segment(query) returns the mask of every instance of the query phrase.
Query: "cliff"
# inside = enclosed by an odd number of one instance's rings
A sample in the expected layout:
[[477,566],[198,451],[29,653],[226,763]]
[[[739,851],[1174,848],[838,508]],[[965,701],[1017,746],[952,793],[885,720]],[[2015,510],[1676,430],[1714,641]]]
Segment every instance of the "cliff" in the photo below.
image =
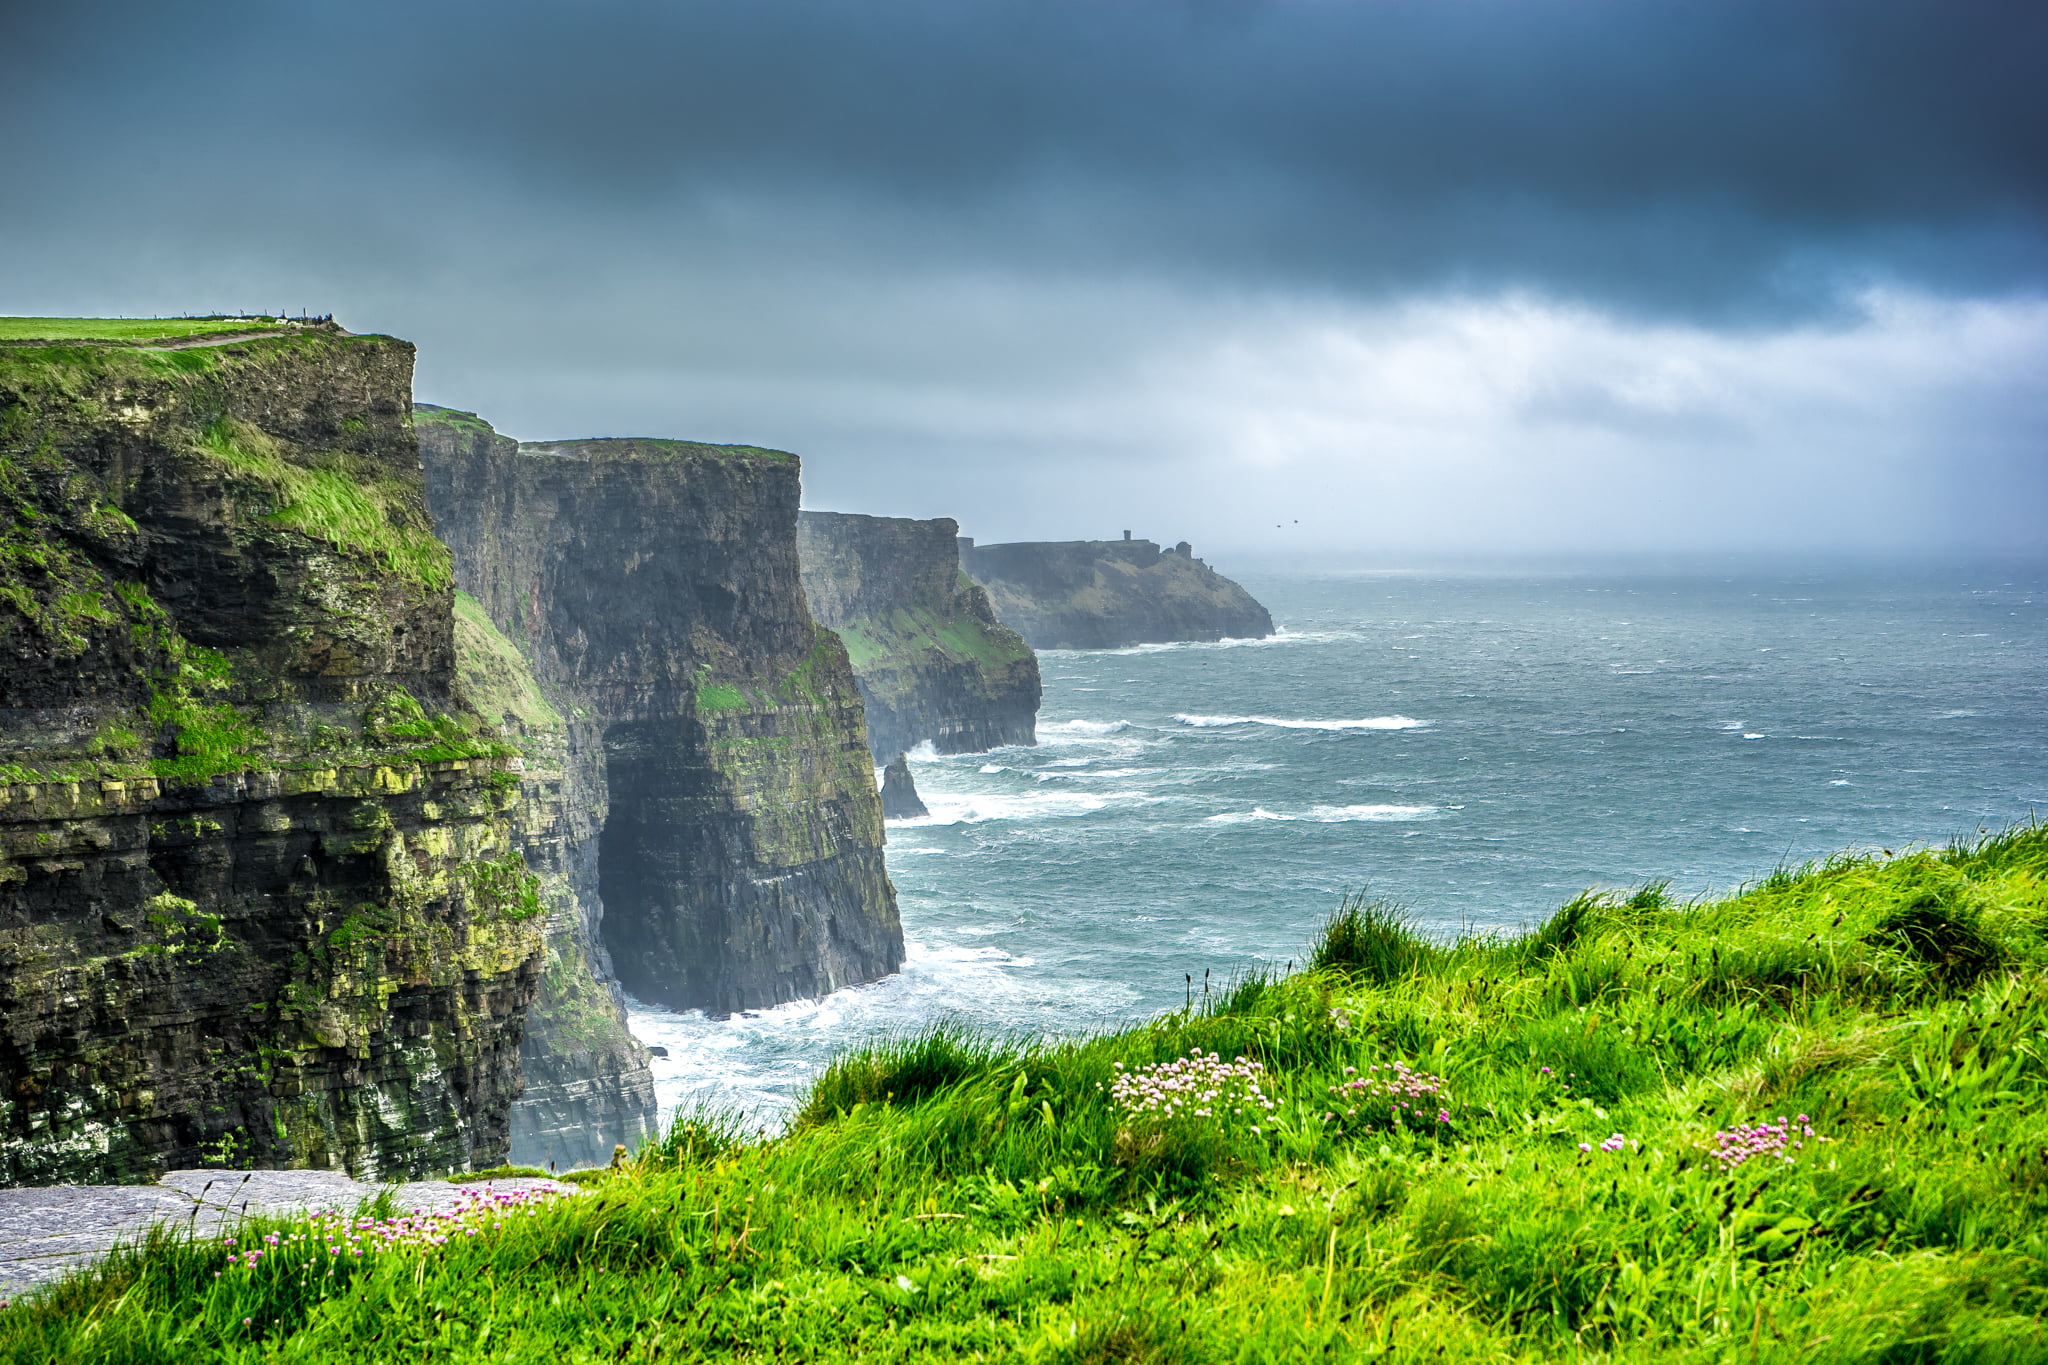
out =
[[602,902],[598,888],[598,835],[606,816],[601,740],[591,721],[567,717],[549,700],[521,654],[469,594],[457,592],[455,623],[458,681],[467,701],[516,740],[525,755],[520,802],[514,810],[512,843],[534,875],[545,916],[545,967],[519,1050],[524,1089],[511,1111],[511,1158],[515,1164],[569,1168],[606,1163],[620,1142],[632,1149],[658,1130],[658,1114],[647,1050],[628,1030],[623,997],[601,940]]
[[928,741],[941,753],[977,752],[1008,744],[1033,744],[1041,686],[1036,657],[1016,632],[998,622],[987,594],[960,571],[956,522],[949,519],[918,520],[804,511],[798,522],[798,549],[806,598],[815,619],[837,633],[846,646],[864,706],[870,748],[879,764]]
[[795,548],[799,468],[794,456],[758,448],[637,439],[514,444],[473,415],[424,406],[416,413],[437,525],[454,551],[457,578],[501,631],[520,646],[540,684],[574,722],[589,722],[588,751],[601,754],[604,819],[596,838],[601,941],[625,987],[641,999],[720,1014],[819,995],[896,971],[903,955],[900,921],[882,858],[882,823],[856,687],[845,649],[805,608]]
[[126,1180],[200,1163],[332,1167],[375,1178],[425,1174],[504,1160],[523,1017],[543,970],[540,902],[512,843],[519,755],[456,698],[450,556],[431,532],[409,415],[412,347],[390,338],[349,336],[328,325],[181,347],[92,343],[0,345],[0,928],[0,1184]]
[[1186,541],[1165,552],[1154,542],[1127,538],[1120,541],[1024,542],[975,547],[971,537],[960,540],[960,562],[968,575],[987,590],[997,617],[1036,648],[1120,648],[1135,644],[1265,637],[1274,631],[1270,613],[1241,587],[1194,557]]

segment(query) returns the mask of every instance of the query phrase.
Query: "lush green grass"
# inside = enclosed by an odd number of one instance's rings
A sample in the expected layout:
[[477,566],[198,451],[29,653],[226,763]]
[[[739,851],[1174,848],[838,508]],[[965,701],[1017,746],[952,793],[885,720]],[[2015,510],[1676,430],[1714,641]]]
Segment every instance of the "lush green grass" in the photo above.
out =
[[390,571],[430,588],[444,588],[452,582],[452,553],[433,533],[423,517],[404,507],[406,489],[395,486],[374,463],[334,452],[319,457],[328,462],[311,468],[284,459],[275,441],[255,426],[225,416],[208,426],[196,442],[197,451],[267,489],[277,504],[265,519],[382,562]]
[[454,595],[455,640],[465,692],[472,706],[494,724],[502,724],[504,716],[511,715],[522,725],[536,729],[561,729],[563,718],[540,689],[517,646],[506,638],[475,599],[459,589]]
[[853,666],[859,669],[915,666],[929,662],[964,662],[998,670],[1030,657],[1030,651],[1014,633],[962,614],[944,615],[928,607],[898,609],[885,618],[861,618],[837,628],[836,632],[845,643]]
[[[792,463],[797,457],[790,452],[741,444],[716,444],[669,438],[625,437],[621,438],[590,438],[530,443],[543,447],[575,448],[583,458],[596,462],[669,462],[710,458],[721,461],[738,458],[744,461],[763,460],[773,463]],[[474,415],[457,413],[457,417]]]
[[[942,1031],[849,1056],[824,1074],[786,1136],[746,1140],[733,1123],[702,1114],[556,1210],[433,1252],[379,1253],[312,1276],[283,1256],[252,1272],[224,1266],[224,1249],[163,1238],[0,1316],[0,1348],[23,1360],[596,1361],[656,1359],[1198,1361],[1254,1360],[2027,1361],[2048,1359],[2041,1321],[2048,1281],[2048,831],[2030,827],[1946,851],[1836,858],[1712,904],[1672,905],[1658,886],[1631,897],[1580,897],[1526,939],[1428,945],[1379,905],[1345,906],[1300,976],[1246,979],[1202,1005],[1108,1037],[1040,1045]],[[1115,1100],[1117,1080],[1193,1050],[1258,1061],[1275,1109],[1222,1119],[1134,1117]],[[1730,1167],[1712,1154],[1717,1132],[1784,1116],[1804,1146]],[[1385,1077],[1395,1062],[1414,1070],[1420,1113],[1399,1119],[1332,1088]]]
[[180,318],[168,319],[0,317],[0,341],[27,340],[100,340],[145,341],[241,332],[279,325],[280,319],[253,315],[245,317]]

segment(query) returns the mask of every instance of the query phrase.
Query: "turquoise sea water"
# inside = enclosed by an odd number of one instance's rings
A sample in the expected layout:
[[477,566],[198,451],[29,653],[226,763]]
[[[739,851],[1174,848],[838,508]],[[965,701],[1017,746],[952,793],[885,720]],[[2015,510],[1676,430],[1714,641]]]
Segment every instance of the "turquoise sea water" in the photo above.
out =
[[1537,921],[1580,889],[1670,879],[1674,894],[1704,894],[1840,848],[1930,844],[2048,812],[2048,571],[2007,566],[1898,571],[1241,574],[1282,627],[1270,641],[1044,653],[1040,746],[913,762],[931,819],[890,823],[889,856],[911,952],[904,973],[881,983],[726,1021],[637,1008],[634,1031],[671,1052],[654,1064],[663,1102],[714,1099],[773,1122],[823,1063],[849,1045],[949,1018],[1035,1036],[1099,1028],[1168,1008],[1236,970],[1294,960],[1342,893],[1360,888],[1403,902],[1430,932],[1512,931]]

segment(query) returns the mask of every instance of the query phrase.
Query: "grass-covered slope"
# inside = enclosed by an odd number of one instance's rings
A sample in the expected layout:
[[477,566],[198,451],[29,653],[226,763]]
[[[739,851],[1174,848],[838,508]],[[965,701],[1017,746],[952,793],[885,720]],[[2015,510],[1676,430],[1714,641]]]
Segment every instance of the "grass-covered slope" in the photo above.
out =
[[1711,904],[1672,906],[1659,891],[1574,901],[1528,938],[1430,946],[1369,905],[1338,916],[1303,975],[1247,982],[1189,1011],[1093,1041],[1020,1046],[944,1033],[852,1056],[823,1076],[787,1136],[751,1142],[695,1121],[583,1198],[430,1252],[280,1254],[251,1272],[226,1265],[226,1249],[164,1241],[0,1317],[0,1343],[22,1360],[556,1360],[720,1359],[2010,1361],[2048,1359],[2040,1316],[2048,1276],[2048,831],[2031,827],[1944,852],[1835,858]]
[[870,748],[879,764],[928,742],[940,753],[976,752],[1011,744],[1033,744],[1041,684],[1036,657],[1018,634],[997,620],[986,593],[961,572],[957,523],[950,518],[914,519],[809,511],[799,514],[798,543],[804,591],[815,618],[843,640],[861,692]]
[[219,315],[208,317],[152,319],[124,318],[65,318],[0,316],[0,341],[119,341],[143,344],[283,329],[307,325],[280,317]]

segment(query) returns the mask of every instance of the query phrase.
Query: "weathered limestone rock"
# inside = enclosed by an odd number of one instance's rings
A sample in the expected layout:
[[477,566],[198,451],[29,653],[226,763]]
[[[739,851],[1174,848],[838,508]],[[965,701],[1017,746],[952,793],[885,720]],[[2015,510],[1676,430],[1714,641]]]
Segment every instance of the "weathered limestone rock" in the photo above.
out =
[[1274,632],[1270,613],[1239,585],[1213,571],[1183,542],[1164,552],[1156,542],[1128,538],[1118,541],[1031,542],[976,546],[970,537],[960,540],[961,563],[969,577],[987,589],[997,617],[1037,649],[1123,648],[1134,644],[1264,637]]
[[961,573],[956,524],[951,518],[920,520],[806,511],[799,518],[798,545],[806,597],[813,615],[845,642],[864,704],[869,742],[877,763],[928,742],[940,753],[977,752],[1009,744],[1033,744],[1041,687],[1037,658],[1016,632],[998,622],[986,593]]
[[918,793],[905,755],[899,753],[891,761],[885,770],[881,792],[882,808],[885,819],[911,819],[927,817],[930,813]]
[[256,1166],[316,1166],[376,1177],[440,1172],[504,1160],[522,1018],[542,974],[540,903],[511,843],[519,756],[454,699],[451,565],[427,521],[418,455],[408,424],[411,346],[317,328],[229,345],[161,350],[116,345],[0,346],[0,896],[0,1184],[132,1180],[211,1158]]
[[422,407],[419,419],[437,522],[455,553],[458,577],[495,624],[526,653],[542,686],[572,720],[590,720],[602,737],[607,814],[598,842],[603,941],[626,988],[642,999],[720,1014],[814,996],[896,971],[903,955],[900,921],[882,859],[881,813],[852,673],[839,638],[816,624],[803,602],[795,544],[799,471],[795,456],[755,448],[640,439],[513,444],[472,415]]
[[566,1169],[605,1163],[619,1142],[633,1148],[658,1129],[658,1115],[647,1050],[628,1030],[622,995],[601,940],[602,901],[598,891],[598,834],[607,816],[601,732],[590,720],[569,720],[549,701],[521,655],[468,594],[457,592],[456,639],[460,686],[467,701],[514,737],[526,755],[520,804],[514,809],[512,839],[538,883],[546,914],[546,961],[538,997],[528,1019],[519,1054],[526,1088],[511,1110],[511,1147],[514,1164]]

